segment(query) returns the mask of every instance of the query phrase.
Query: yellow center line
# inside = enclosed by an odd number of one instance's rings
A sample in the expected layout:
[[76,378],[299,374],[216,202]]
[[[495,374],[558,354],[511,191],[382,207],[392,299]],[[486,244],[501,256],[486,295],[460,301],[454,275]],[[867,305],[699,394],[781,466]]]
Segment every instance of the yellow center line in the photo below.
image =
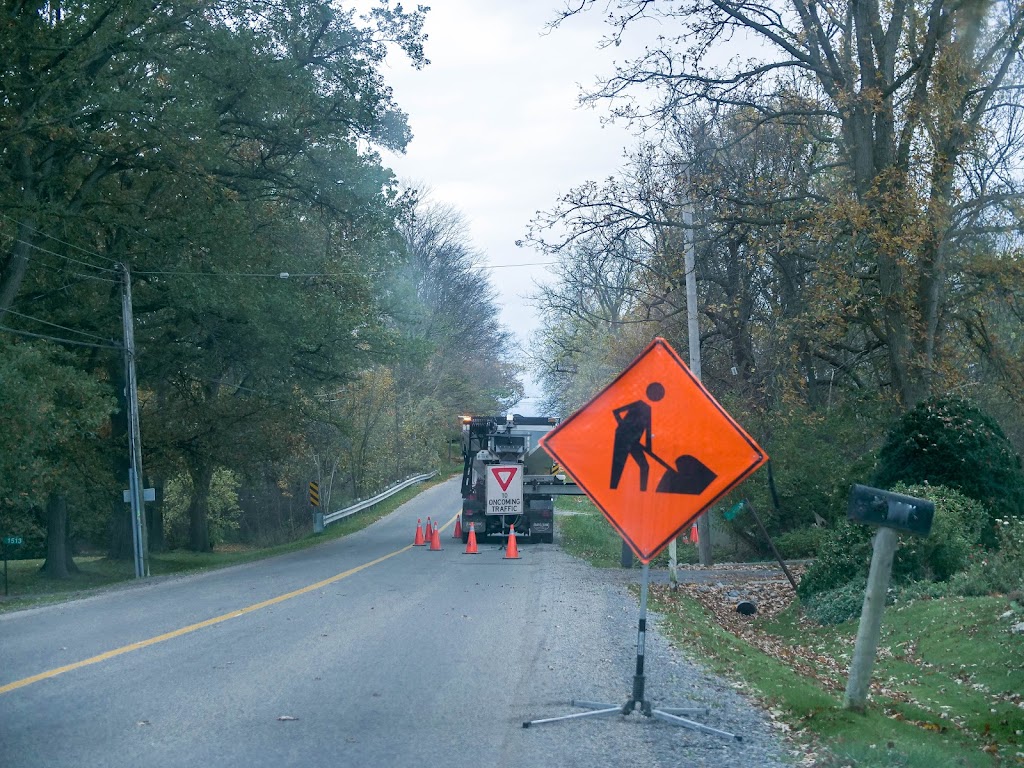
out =
[[[144,640],[126,645],[80,661],[43,672],[33,676],[0,686],[0,695],[86,666],[102,662],[133,651],[138,650],[235,618],[257,611],[318,589],[348,577],[397,555],[413,549],[411,544],[400,549],[321,581],[279,596],[200,622],[193,624]],[[446,526],[454,521],[454,516]]]

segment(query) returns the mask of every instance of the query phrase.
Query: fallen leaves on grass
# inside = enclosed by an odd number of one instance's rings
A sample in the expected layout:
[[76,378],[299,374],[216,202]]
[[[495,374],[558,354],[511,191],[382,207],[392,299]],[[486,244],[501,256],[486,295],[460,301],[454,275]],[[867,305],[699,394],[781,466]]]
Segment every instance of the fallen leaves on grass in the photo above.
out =
[[[775,566],[724,565],[700,570],[714,572],[713,580],[703,583],[691,583],[684,578],[674,593],[665,585],[655,585],[651,588],[660,599],[672,604],[680,594],[692,598],[713,615],[722,628],[766,654],[778,659],[801,675],[817,682],[830,693],[839,694],[844,692],[848,673],[850,654],[826,653],[813,645],[801,645],[782,640],[762,630],[760,624],[777,616],[789,607],[796,597],[791,585]],[[876,680],[871,685],[872,694],[903,702],[910,700],[907,694]],[[736,610],[737,604],[745,600],[753,602],[758,609],[754,615],[743,615]],[[796,565],[790,567],[797,579],[803,574],[804,566]],[[853,641],[851,637],[846,643],[852,653]]]

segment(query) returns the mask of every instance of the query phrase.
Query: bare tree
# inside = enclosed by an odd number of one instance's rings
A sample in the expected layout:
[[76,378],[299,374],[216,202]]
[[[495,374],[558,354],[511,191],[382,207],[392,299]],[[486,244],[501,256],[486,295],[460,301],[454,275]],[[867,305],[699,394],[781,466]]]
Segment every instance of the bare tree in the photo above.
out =
[[580,406],[613,377],[640,348],[630,342],[636,314],[643,303],[643,286],[638,277],[651,255],[639,233],[597,229],[584,240],[573,240],[570,245],[547,248],[558,260],[552,272],[557,276],[553,282],[541,284],[531,298],[544,320],[540,348],[530,351],[530,360],[546,393],[542,407],[549,412],[566,414]]
[[[754,109],[762,123],[828,126],[827,142],[834,143],[836,163],[829,215],[820,232],[843,242],[841,271],[856,292],[847,305],[884,346],[888,382],[905,406],[913,406],[950,373],[944,354],[953,332],[969,324],[970,307],[962,306],[958,284],[975,279],[977,253],[1010,246],[1022,192],[1013,172],[1021,160],[1021,45],[1024,40],[1024,13],[1017,2],[934,0],[930,2],[857,0],[835,3],[795,0],[766,5],[756,0],[702,0],[654,3],[649,0],[583,0],[564,12],[556,24],[597,5],[608,14],[613,43],[640,19],[653,17],[673,33],[601,84],[588,98],[613,100],[618,114],[653,125],[666,125],[680,110]],[[712,53],[726,50],[735,39],[760,56],[734,58],[720,66],[711,65]],[[632,97],[642,88],[660,88],[665,98],[649,108]],[[802,98],[764,101],[756,95],[796,91]],[[988,328],[987,344],[999,343]]]

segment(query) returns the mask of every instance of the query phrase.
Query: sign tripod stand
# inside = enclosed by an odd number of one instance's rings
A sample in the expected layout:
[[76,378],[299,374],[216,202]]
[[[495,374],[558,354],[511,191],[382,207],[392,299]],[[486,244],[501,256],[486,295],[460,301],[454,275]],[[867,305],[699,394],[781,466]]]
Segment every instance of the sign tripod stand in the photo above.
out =
[[580,712],[547,718],[523,721],[523,729],[536,725],[574,719],[617,714],[627,715],[638,709],[645,717],[653,717],[671,724],[742,742],[742,736],[713,728],[682,716],[707,715],[710,710],[706,708],[654,707],[645,697],[644,657],[649,576],[649,563],[644,563],[642,567],[640,609],[638,628],[636,668],[631,697],[623,705],[619,705],[581,700],[571,700],[569,705],[586,708],[591,711]]

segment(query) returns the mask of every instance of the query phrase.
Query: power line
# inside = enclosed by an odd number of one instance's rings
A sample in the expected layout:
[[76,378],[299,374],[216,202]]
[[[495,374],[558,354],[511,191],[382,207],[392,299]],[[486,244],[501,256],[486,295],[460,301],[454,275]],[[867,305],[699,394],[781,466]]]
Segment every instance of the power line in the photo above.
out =
[[66,260],[70,262],[82,265],[103,272],[115,273],[114,269],[98,266],[94,264],[71,257],[67,255],[55,252],[19,238],[13,238],[13,242],[20,243],[28,247]]
[[98,335],[72,328],[64,326],[38,318],[20,313],[13,310],[9,309],[5,311],[9,314],[62,330],[75,333],[102,341],[110,341],[106,337],[102,337]]
[[515,264],[499,264],[495,265],[479,264],[474,264],[474,268],[485,269],[517,268],[522,267],[549,266],[557,265],[557,262],[550,262],[539,262]]
[[6,214],[0,213],[1,216],[15,223],[19,226],[24,228],[81,252],[110,262],[116,264],[117,260],[94,251],[73,244],[62,240],[53,235],[33,227],[29,226],[18,220]]
[[[201,272],[181,270],[148,271],[144,270],[135,270],[134,275],[155,276],[179,276],[212,277],[265,278],[283,279],[298,278],[315,278],[319,277],[332,278],[346,278],[366,274],[362,272],[339,272],[295,273],[285,271],[260,273],[242,272]],[[489,265],[485,264],[473,264],[471,268],[484,270],[497,269],[556,265],[558,262],[537,262],[535,263]]]
[[40,260],[35,260],[31,262],[34,266],[51,271],[63,276],[70,275],[103,282],[114,283],[121,282],[115,278],[109,278],[94,274],[88,274],[69,271],[69,268],[65,268],[48,264]]
[[252,273],[230,272],[200,272],[177,270],[153,271],[135,270],[132,274],[147,276],[178,276],[263,278],[284,279],[297,278],[330,277],[344,278],[358,275],[363,273],[354,272],[346,273],[292,273],[283,271],[276,273]]
[[11,328],[6,326],[0,325],[0,331],[4,331],[10,333],[23,336],[42,339],[70,345],[121,350],[123,349],[123,345],[107,344],[101,344],[65,339]]

